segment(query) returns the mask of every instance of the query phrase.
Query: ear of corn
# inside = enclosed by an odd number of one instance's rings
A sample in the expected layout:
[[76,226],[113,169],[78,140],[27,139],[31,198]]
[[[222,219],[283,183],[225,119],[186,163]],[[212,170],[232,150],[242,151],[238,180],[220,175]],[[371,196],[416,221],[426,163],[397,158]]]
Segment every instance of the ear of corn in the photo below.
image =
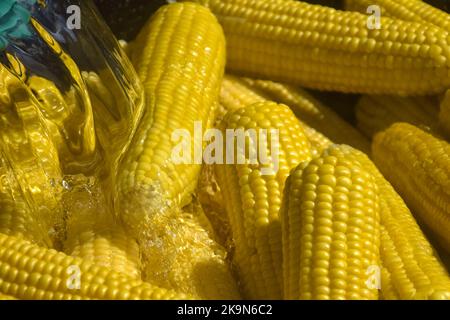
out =
[[64,242],[63,251],[69,255],[82,258],[82,259],[124,274],[134,279],[140,279],[140,254],[138,245],[135,239],[126,233],[122,226],[114,221],[112,214],[108,209],[105,199],[97,183],[83,179],[80,181],[70,181],[66,182],[75,185],[70,191],[63,196],[64,207],[67,213],[66,224],[67,234]]
[[[289,85],[266,80],[256,80],[245,78],[245,82],[249,84],[252,88],[258,89],[264,92],[270,98],[274,101],[288,105],[300,120],[304,122],[338,144],[348,144],[366,153],[370,152],[370,145],[368,140],[361,135],[361,133],[344,120],[335,112],[331,109],[323,104],[306,91],[302,89]],[[316,134],[312,132],[312,139],[316,140]],[[324,144],[324,139],[322,138],[320,139]]]
[[326,7],[294,1],[274,0],[270,1],[262,0],[245,1],[237,0],[197,0],[209,8],[218,18],[224,29],[227,40],[227,66],[232,71],[250,74],[255,77],[287,82],[315,89],[360,93],[427,94],[442,92],[450,83],[449,71],[450,55],[448,48],[448,32],[427,23],[411,22],[381,17],[382,30],[368,28],[368,20],[366,15],[355,12],[345,12]]
[[119,192],[119,206],[122,220],[131,232],[139,239],[144,261],[144,278],[151,283],[159,284],[207,299],[232,299],[240,297],[228,267],[224,251],[216,242],[212,234],[199,222],[205,219],[202,212],[184,213],[180,208],[188,204],[196,186],[201,165],[193,162],[186,164],[176,164],[172,159],[172,152],[177,145],[170,139],[175,130],[183,130],[189,133],[189,151],[202,148],[194,138],[198,135],[194,131],[195,121],[199,121],[205,130],[213,124],[225,61],[225,42],[221,28],[212,14],[205,8],[196,4],[178,3],[162,7],[153,17],[134,42],[132,60],[144,85],[147,101],[147,109],[128,152],[122,164],[118,182]]
[[450,16],[445,12],[423,1],[411,0],[345,0],[345,6],[347,10],[356,11],[366,13],[369,6],[375,5],[380,7],[382,16],[397,18],[407,21],[411,21],[425,23],[429,23],[445,30],[449,30],[450,26]]
[[[202,149],[195,138],[194,131],[195,122],[199,121],[204,129],[211,126],[214,118],[225,60],[225,43],[223,33],[215,18],[207,9],[193,3],[176,3],[163,6],[143,29],[134,44],[132,60],[143,83],[147,102],[145,113],[119,170],[117,204],[122,220],[134,236],[141,237],[151,225],[152,214],[170,207],[181,207],[189,203],[200,173],[201,165],[191,160],[189,164],[176,164],[172,158],[172,153],[179,142],[175,142],[171,139],[174,132],[178,129],[190,134],[187,142],[191,145],[184,152]],[[147,198],[153,200],[144,204]]]
[[373,157],[376,164],[404,199],[419,221],[425,223],[441,240],[446,250],[450,251],[450,209],[449,205],[450,201],[450,145],[446,142],[427,133],[412,125],[404,123],[397,123],[375,136],[373,143]]
[[103,267],[51,250],[39,247],[19,238],[4,235],[0,233],[0,292],[21,299],[31,300],[38,299],[47,300],[54,299],[58,300],[87,299],[185,299],[186,295],[180,294],[137,280]]
[[439,120],[440,127],[449,140],[450,138],[450,90],[447,90],[445,95],[440,105]]
[[367,156],[360,152],[342,149],[346,156],[359,162],[363,168],[372,174],[378,186],[379,190],[381,233],[380,251],[381,255],[381,295],[383,299],[450,299],[450,278],[445,268],[440,261],[438,255],[426,238],[407,206],[388,181],[383,177],[374,164]]
[[420,127],[427,131],[438,131],[438,116],[437,101],[432,97],[403,97],[379,95],[366,95],[361,97],[357,104],[356,109],[357,126],[367,137],[371,138],[377,133],[386,129],[396,122],[406,122]]
[[379,250],[380,234],[378,195],[378,188],[371,174],[361,167],[359,163],[346,155],[339,146],[330,146],[321,156],[310,161],[301,163],[289,176],[286,186],[281,216],[283,235],[283,253],[284,297],[288,299],[378,299],[378,289],[369,285],[369,269],[380,266]]
[[[242,164],[216,164],[215,171],[222,193],[231,228],[231,232],[235,247],[233,259],[238,271],[245,297],[252,299],[276,299],[282,297],[281,248],[281,233],[279,217],[279,212],[285,180],[289,174],[289,170],[301,161],[305,161],[311,159],[310,144],[302,130],[301,125],[287,106],[276,104],[272,102],[261,102],[227,113],[221,125],[222,131],[225,135],[227,129],[255,130],[255,138],[245,141],[245,154],[238,148],[233,163],[257,146],[258,150],[264,150],[267,155],[266,159],[259,159],[255,162],[248,159]],[[266,134],[269,142],[257,137],[263,130],[278,130],[279,141],[273,141],[273,132]],[[233,141],[227,141],[227,151],[232,145]],[[272,153],[272,148],[277,146],[278,152]]]

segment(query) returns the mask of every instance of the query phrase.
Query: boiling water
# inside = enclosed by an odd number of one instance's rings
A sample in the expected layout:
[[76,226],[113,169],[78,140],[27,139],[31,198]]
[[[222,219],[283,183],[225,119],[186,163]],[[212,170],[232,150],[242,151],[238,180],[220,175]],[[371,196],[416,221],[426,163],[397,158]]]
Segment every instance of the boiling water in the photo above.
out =
[[[140,84],[130,63],[107,27],[102,21],[90,1],[60,1],[8,0],[0,10],[10,10],[2,15],[13,19],[16,15],[12,10],[29,13],[29,20],[18,19],[17,29],[0,37],[4,46],[0,51],[0,157],[5,169],[0,171],[0,191],[16,189],[12,194],[22,197],[38,220],[46,226],[54,241],[59,242],[64,236],[65,207],[76,207],[65,202],[67,198],[70,202],[87,201],[68,194],[76,188],[77,181],[95,180],[102,187],[105,205],[111,211],[115,177],[118,164],[132,137],[143,111],[143,94]],[[70,30],[67,25],[67,9],[68,5],[77,5],[80,9],[81,29]]]

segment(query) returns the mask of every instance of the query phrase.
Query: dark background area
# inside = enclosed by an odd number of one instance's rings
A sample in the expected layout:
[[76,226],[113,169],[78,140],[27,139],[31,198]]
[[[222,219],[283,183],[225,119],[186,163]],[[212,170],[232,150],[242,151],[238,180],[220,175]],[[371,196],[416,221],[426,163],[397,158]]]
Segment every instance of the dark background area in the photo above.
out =
[[[154,12],[162,5],[168,2],[164,0],[94,0],[106,21],[119,39],[131,40],[136,36],[140,28],[151,15]],[[308,2],[317,4],[330,5],[331,2],[335,8],[341,8],[344,0],[329,1],[331,0],[309,0]],[[450,4],[448,0],[428,0],[427,2],[442,9],[449,11],[450,7]]]

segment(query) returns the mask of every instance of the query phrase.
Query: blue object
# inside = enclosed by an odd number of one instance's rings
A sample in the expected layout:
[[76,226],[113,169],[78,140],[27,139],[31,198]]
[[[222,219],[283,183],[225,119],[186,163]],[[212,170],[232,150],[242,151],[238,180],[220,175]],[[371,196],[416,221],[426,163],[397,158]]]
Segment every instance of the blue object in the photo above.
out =
[[32,34],[29,24],[31,13],[31,6],[35,4],[37,0],[1,0],[0,5],[0,50],[4,50],[12,39],[22,39],[31,36]]

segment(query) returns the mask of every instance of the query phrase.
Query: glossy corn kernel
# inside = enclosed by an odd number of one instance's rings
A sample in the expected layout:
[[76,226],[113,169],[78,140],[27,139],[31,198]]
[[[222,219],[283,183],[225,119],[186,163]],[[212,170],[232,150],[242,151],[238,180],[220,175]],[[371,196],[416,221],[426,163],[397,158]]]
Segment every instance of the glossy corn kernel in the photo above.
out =
[[51,250],[39,247],[19,238],[4,235],[0,233],[0,292],[21,299],[65,300],[82,299],[105,299],[109,300],[124,299],[185,299],[186,295],[180,294],[137,280],[103,267]]
[[369,268],[380,268],[379,248],[380,236],[378,189],[372,175],[361,167],[359,163],[346,155],[341,146],[335,145],[324,151],[322,155],[309,162],[304,162],[294,169],[287,180],[281,216],[283,239],[284,299],[378,299],[378,291],[376,287],[371,287]]
[[405,203],[388,181],[384,178],[371,160],[363,153],[343,149],[347,156],[359,162],[363,168],[372,174],[379,189],[381,236],[380,246],[381,262],[381,298],[386,299],[450,299],[450,277],[435,251],[425,236]]
[[190,151],[201,148],[194,134],[195,121],[199,122],[204,130],[212,125],[214,118],[225,60],[225,42],[222,30],[215,18],[206,8],[193,3],[176,3],[161,7],[143,29],[134,43],[131,59],[143,83],[147,102],[145,113],[119,169],[117,205],[122,220],[133,236],[142,238],[151,225],[152,215],[168,208],[181,207],[189,203],[197,182],[201,166],[192,159],[189,163],[176,163],[173,159],[173,151],[180,142],[171,140],[173,134],[178,130],[189,133]]
[[357,125],[359,130],[364,133],[367,137],[371,138],[377,133],[386,129],[396,122],[406,122],[418,126],[427,131],[436,131],[438,128],[438,105],[435,97],[406,97],[379,95],[365,95],[357,102],[356,111]]
[[[237,147],[235,141],[227,141],[227,149],[234,148],[239,151],[232,155],[234,161],[221,164],[215,164],[215,172],[219,186],[222,192],[226,210],[230,222],[231,234],[235,247],[233,255],[233,261],[236,266],[245,298],[256,299],[278,299],[282,297],[282,272],[281,231],[279,217],[279,212],[285,180],[290,170],[300,162],[311,159],[310,144],[304,133],[300,123],[288,107],[271,102],[260,102],[228,113],[220,125],[223,133],[230,129],[236,130],[240,129],[246,131],[250,135],[255,134],[253,139],[246,139],[244,151]],[[264,150],[266,156],[262,158],[252,159],[249,152],[257,146],[259,151]],[[274,132],[278,132],[278,141],[274,140]],[[268,131],[265,140],[260,134]],[[238,162],[239,157],[243,157],[245,161]]]
[[403,198],[414,213],[419,221],[427,225],[439,239],[446,250],[450,251],[450,206],[450,144],[412,125],[404,123],[397,123],[375,136],[372,147],[374,160],[380,170],[387,178]]
[[255,77],[287,82],[315,89],[358,93],[427,94],[443,92],[450,84],[449,68],[450,64],[450,52],[448,42],[448,29],[440,29],[428,23],[421,23],[381,17],[381,29],[369,28],[367,15],[354,12],[336,10],[332,8],[295,1],[273,0],[196,0],[209,8],[218,18],[224,29],[227,40],[227,67],[230,71],[249,74]]

